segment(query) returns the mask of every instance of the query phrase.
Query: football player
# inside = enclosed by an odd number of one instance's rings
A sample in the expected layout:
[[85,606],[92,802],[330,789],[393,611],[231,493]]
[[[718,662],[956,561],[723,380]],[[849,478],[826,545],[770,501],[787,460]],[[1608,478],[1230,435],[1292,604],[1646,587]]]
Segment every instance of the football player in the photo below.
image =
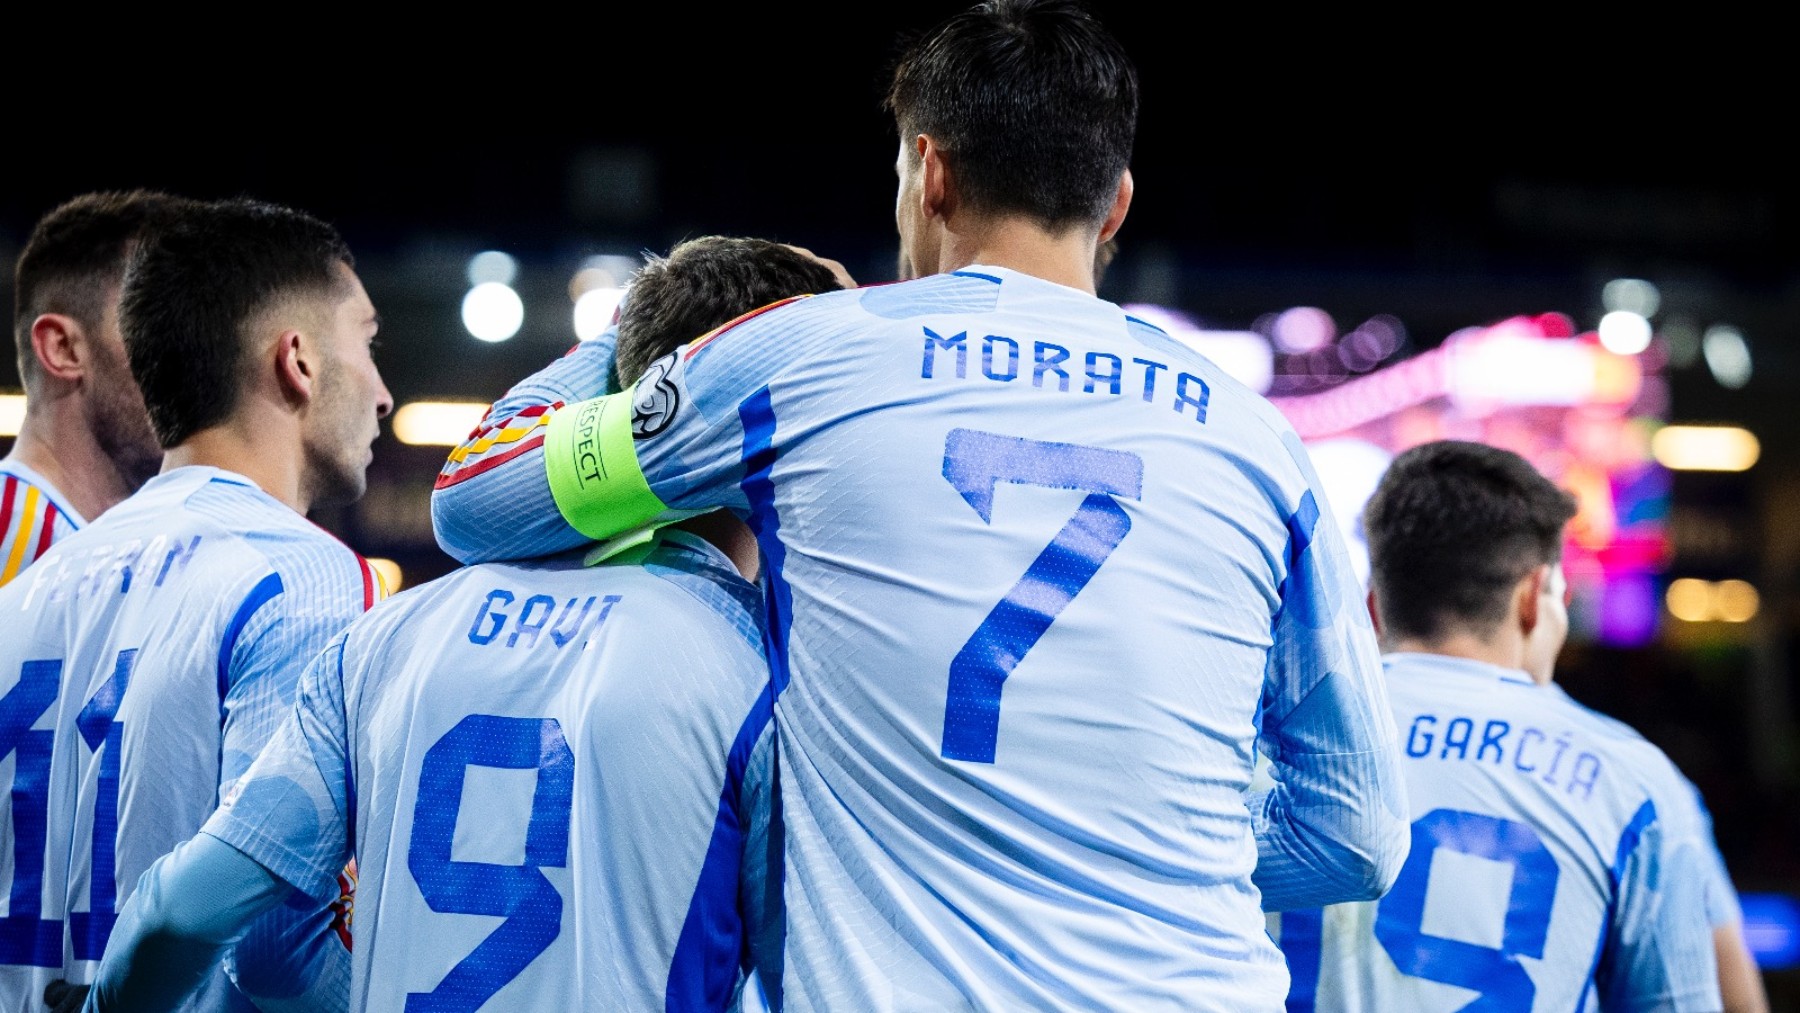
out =
[[1553,664],[1568,632],[1567,589],[1560,562],[1565,526],[1576,511],[1572,498],[1511,451],[1476,443],[1444,441],[1413,448],[1394,459],[1364,510],[1373,573],[1370,601],[1380,632],[1388,689],[1403,742],[1403,766],[1413,818],[1411,852],[1392,890],[1380,900],[1281,914],[1278,937],[1294,975],[1289,1011],[1634,1010],[1709,1011],[1721,1008],[1707,893],[1717,887],[1708,831],[1690,786],[1663,753],[1628,727],[1576,704],[1553,683]]
[[[465,561],[541,555],[697,510],[727,509],[747,521],[761,543],[785,839],[785,947],[772,999],[791,1010],[1085,1009],[1277,1010],[1288,978],[1260,910],[1380,896],[1399,868],[1408,842],[1394,730],[1362,597],[1299,439],[1271,405],[1171,337],[1095,295],[1096,249],[1119,229],[1130,202],[1138,78],[1121,46],[1086,10],[1067,0],[991,0],[952,18],[905,51],[888,93],[898,132],[896,217],[909,281],[801,299],[693,342],[621,394],[568,405],[526,380],[488,431],[512,440],[460,448],[432,503],[440,544]],[[1245,802],[1259,733],[1277,771],[1276,787]]]
[[[363,559],[304,516],[315,505],[352,500],[362,493],[373,439],[392,402],[369,353],[377,318],[337,231],[307,214],[246,200],[192,207],[135,246],[119,307],[125,349],[165,458],[162,472],[97,521],[57,544],[21,579],[0,590],[10,632],[0,644],[0,744],[15,762],[4,852],[10,898],[0,979],[0,1009],[36,1010],[51,978],[85,984],[96,969],[119,910],[150,863],[193,835],[221,801],[233,798],[250,761],[292,707],[297,678],[307,662],[378,597],[379,579]],[[347,988],[348,957],[323,916],[300,920],[289,910],[258,925],[259,936],[237,954],[235,986],[215,963],[187,1009],[229,1010],[239,990],[274,1004]]]
[[[322,903],[335,895],[334,873],[354,851],[360,871],[351,1008],[362,1010],[475,1009],[726,1010],[739,993],[746,940],[766,934],[770,912],[767,820],[772,804],[771,678],[763,651],[756,542],[742,522],[720,511],[532,562],[474,565],[395,597],[352,626],[307,671],[297,712],[252,768],[243,791],[208,822],[200,835],[153,868],[126,913],[92,998],[95,1010],[166,1010],[253,918],[299,887]],[[636,276],[617,327],[617,370],[627,381],[689,339],[771,301],[838,287],[830,266],[802,252],[762,240],[708,237],[685,242]],[[548,381],[590,391],[607,383],[584,352]]]
[[26,395],[26,413],[11,451],[0,462],[0,586],[13,580],[54,544],[136,490],[161,467],[161,450],[152,433],[140,393],[129,372],[118,324],[119,293],[126,257],[139,234],[173,218],[188,201],[168,194],[143,191],[87,193],[59,205],[37,222],[15,266],[14,324],[18,369]]

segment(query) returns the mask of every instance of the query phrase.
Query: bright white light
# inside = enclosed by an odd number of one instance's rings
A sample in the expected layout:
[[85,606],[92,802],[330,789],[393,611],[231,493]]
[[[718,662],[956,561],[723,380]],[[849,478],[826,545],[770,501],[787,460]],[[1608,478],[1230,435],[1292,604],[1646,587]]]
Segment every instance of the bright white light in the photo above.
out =
[[1654,316],[1660,307],[1661,301],[1660,292],[1654,284],[1646,280],[1633,278],[1621,278],[1610,281],[1604,286],[1602,296],[1603,304],[1608,312],[1625,311],[1647,318]]
[[1634,355],[1643,351],[1649,346],[1652,336],[1652,329],[1648,320],[1638,312],[1626,310],[1615,310],[1604,315],[1599,324],[1598,333],[1602,345],[1612,352],[1622,355]]
[[1746,429],[1732,426],[1708,426],[1670,425],[1660,429],[1652,436],[1651,447],[1654,456],[1663,466],[1673,470],[1740,472],[1752,467],[1760,456],[1760,443],[1756,436]]
[[1336,323],[1326,311],[1315,307],[1295,307],[1281,313],[1275,320],[1272,327],[1272,338],[1282,351],[1290,353],[1308,352],[1320,348],[1329,343],[1337,336]]
[[484,251],[472,257],[467,266],[467,276],[470,286],[479,286],[489,282],[510,285],[517,279],[518,267],[517,260],[510,255],[500,251]]
[[371,568],[376,571],[382,581],[385,594],[391,595],[401,590],[403,586],[404,574],[402,569],[396,561],[390,559],[377,557],[368,557],[367,561]]
[[589,288],[576,300],[573,311],[573,323],[576,336],[580,341],[590,341],[600,336],[612,322],[613,316],[623,297],[625,289],[616,287]]
[[1752,374],[1752,359],[1746,340],[1740,331],[1728,325],[1716,325],[1707,329],[1702,340],[1702,351],[1709,368],[1719,384],[1729,389],[1740,389],[1746,385]]
[[397,439],[409,445],[457,446],[467,439],[480,423],[489,406],[481,403],[467,402],[439,402],[421,401],[402,405],[393,416],[393,430]]
[[0,437],[16,437],[22,425],[26,410],[26,399],[24,395],[16,394],[0,395]]
[[471,335],[482,341],[497,342],[509,339],[519,331],[523,323],[524,307],[520,295],[507,285],[494,280],[476,285],[466,294],[461,309],[463,323]]

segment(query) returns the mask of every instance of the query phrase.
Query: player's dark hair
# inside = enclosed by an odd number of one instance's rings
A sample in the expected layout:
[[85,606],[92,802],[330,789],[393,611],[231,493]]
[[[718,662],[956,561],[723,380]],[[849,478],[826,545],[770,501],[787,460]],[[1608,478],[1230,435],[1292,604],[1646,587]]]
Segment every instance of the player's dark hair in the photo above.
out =
[[1437,639],[1459,628],[1487,635],[1505,618],[1512,589],[1534,568],[1560,559],[1564,527],[1577,511],[1575,501],[1516,453],[1484,444],[1460,441],[1437,441],[1406,450],[1392,462],[1363,511],[1373,579],[1384,629],[1407,638]]
[[249,326],[285,298],[340,294],[344,282],[336,267],[355,263],[347,246],[333,227],[302,211],[248,199],[235,199],[200,206],[139,242],[128,261],[120,307],[120,323],[132,372],[140,386],[158,442],[166,449],[230,417],[242,397]]
[[637,380],[650,364],[688,342],[744,314],[785,298],[836,290],[842,287],[830,268],[788,246],[767,240],[713,235],[689,239],[675,246],[666,257],[652,257],[634,277],[620,311],[614,367],[621,390]]
[[92,192],[66,201],[39,218],[15,264],[14,275],[14,334],[20,379],[29,387],[42,374],[29,337],[32,323],[47,312],[68,315],[90,330],[99,326],[110,290],[121,281],[130,247],[142,235],[169,222],[197,202],[165,193],[141,190]]
[[896,65],[884,107],[893,114],[903,143],[922,133],[931,135],[944,150],[962,200],[981,212],[1026,215],[1048,230],[1060,232],[1077,225],[1098,226],[1113,205],[1118,182],[1131,158],[1138,108],[1138,85],[1135,67],[1116,39],[1075,0],[988,0],[950,19],[906,47]]

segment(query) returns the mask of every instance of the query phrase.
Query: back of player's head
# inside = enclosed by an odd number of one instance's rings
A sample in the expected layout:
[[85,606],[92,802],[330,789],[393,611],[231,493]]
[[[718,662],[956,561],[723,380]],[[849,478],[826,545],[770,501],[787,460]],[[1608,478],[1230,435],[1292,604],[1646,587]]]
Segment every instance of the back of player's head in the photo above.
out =
[[14,273],[14,332],[20,376],[29,391],[42,374],[29,337],[34,320],[47,313],[67,315],[89,330],[99,328],[108,301],[121,280],[132,244],[143,234],[167,224],[196,202],[161,192],[136,190],[87,193],[68,200],[39,219],[17,260]]
[[666,257],[653,257],[635,276],[620,312],[615,353],[615,370],[621,389],[636,381],[650,363],[741,315],[788,297],[837,290],[841,284],[828,266],[787,245],[755,238],[705,236],[678,243]]
[[921,133],[931,135],[946,153],[960,199],[976,210],[992,214],[1022,214],[1053,231],[1101,223],[1113,205],[1120,177],[1129,166],[1136,128],[1138,85],[1135,67],[1116,39],[1077,0],[985,0],[910,44],[898,60],[884,104],[894,115],[903,144]]
[[341,268],[353,265],[352,253],[334,228],[305,212],[248,199],[236,199],[203,205],[145,239],[129,258],[119,316],[133,374],[139,383],[158,440],[165,449],[180,444],[195,433],[222,422],[235,412],[244,390],[251,329],[261,316],[290,299],[339,296],[345,283]]
[[1560,560],[1564,526],[1576,513],[1575,501],[1516,453],[1484,444],[1459,441],[1438,441],[1413,448],[1395,457],[1365,508],[1364,521],[1370,552],[1372,578],[1384,631],[1405,637],[1433,640],[1462,629],[1486,636],[1505,619],[1514,587],[1534,568]]

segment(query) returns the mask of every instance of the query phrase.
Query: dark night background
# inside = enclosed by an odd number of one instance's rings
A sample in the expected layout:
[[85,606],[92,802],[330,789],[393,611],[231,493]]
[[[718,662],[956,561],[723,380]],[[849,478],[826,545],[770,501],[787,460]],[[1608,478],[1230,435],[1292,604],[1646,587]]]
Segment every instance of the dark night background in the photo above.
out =
[[[1101,294],[1180,307],[1212,326],[1242,329],[1270,310],[1313,304],[1346,321],[1384,312],[1401,318],[1416,349],[1465,326],[1554,309],[1592,328],[1605,281],[1626,275],[1656,282],[1668,313],[1741,327],[1756,357],[1753,380],[1729,392],[1699,369],[1670,374],[1673,420],[1742,423],[1762,437],[1763,461],[1738,479],[1677,478],[1672,524],[1679,570],[1685,530],[1724,530],[1730,568],[1763,590],[1764,615],[1740,636],[1673,640],[1631,652],[1572,645],[1561,681],[1575,697],[1637,725],[1695,778],[1716,813],[1721,848],[1744,891],[1800,892],[1800,757],[1792,731],[1800,574],[1800,464],[1792,409],[1800,396],[1800,190],[1790,133],[1794,98],[1773,29],[1716,15],[1620,10],[1601,15],[1313,13],[1114,3],[1097,8],[1137,60],[1143,82],[1134,203]],[[340,227],[385,322],[378,360],[399,402],[433,395],[487,400],[571,344],[567,280],[586,255],[657,250],[706,231],[767,236],[841,259],[863,283],[892,279],[895,134],[878,101],[895,38],[963,7],[937,1],[888,7],[824,4],[443,12],[440,25],[375,18],[344,24],[296,10],[283,23],[232,26],[217,38],[158,22],[109,23],[104,42],[67,54],[21,43],[0,70],[10,113],[0,128],[0,262],[9,263],[38,215],[83,190],[145,186],[207,198],[245,194],[306,208]],[[399,559],[413,584],[450,566],[431,543],[424,499],[443,452],[382,439],[367,501],[323,520],[366,552]],[[520,259],[525,329],[503,345],[472,342],[457,319],[467,257],[488,248]],[[1784,971],[1769,976],[1780,1009],[1800,990]],[[41,42],[79,35],[72,23],[20,34]],[[0,389],[17,383],[6,355]]]

